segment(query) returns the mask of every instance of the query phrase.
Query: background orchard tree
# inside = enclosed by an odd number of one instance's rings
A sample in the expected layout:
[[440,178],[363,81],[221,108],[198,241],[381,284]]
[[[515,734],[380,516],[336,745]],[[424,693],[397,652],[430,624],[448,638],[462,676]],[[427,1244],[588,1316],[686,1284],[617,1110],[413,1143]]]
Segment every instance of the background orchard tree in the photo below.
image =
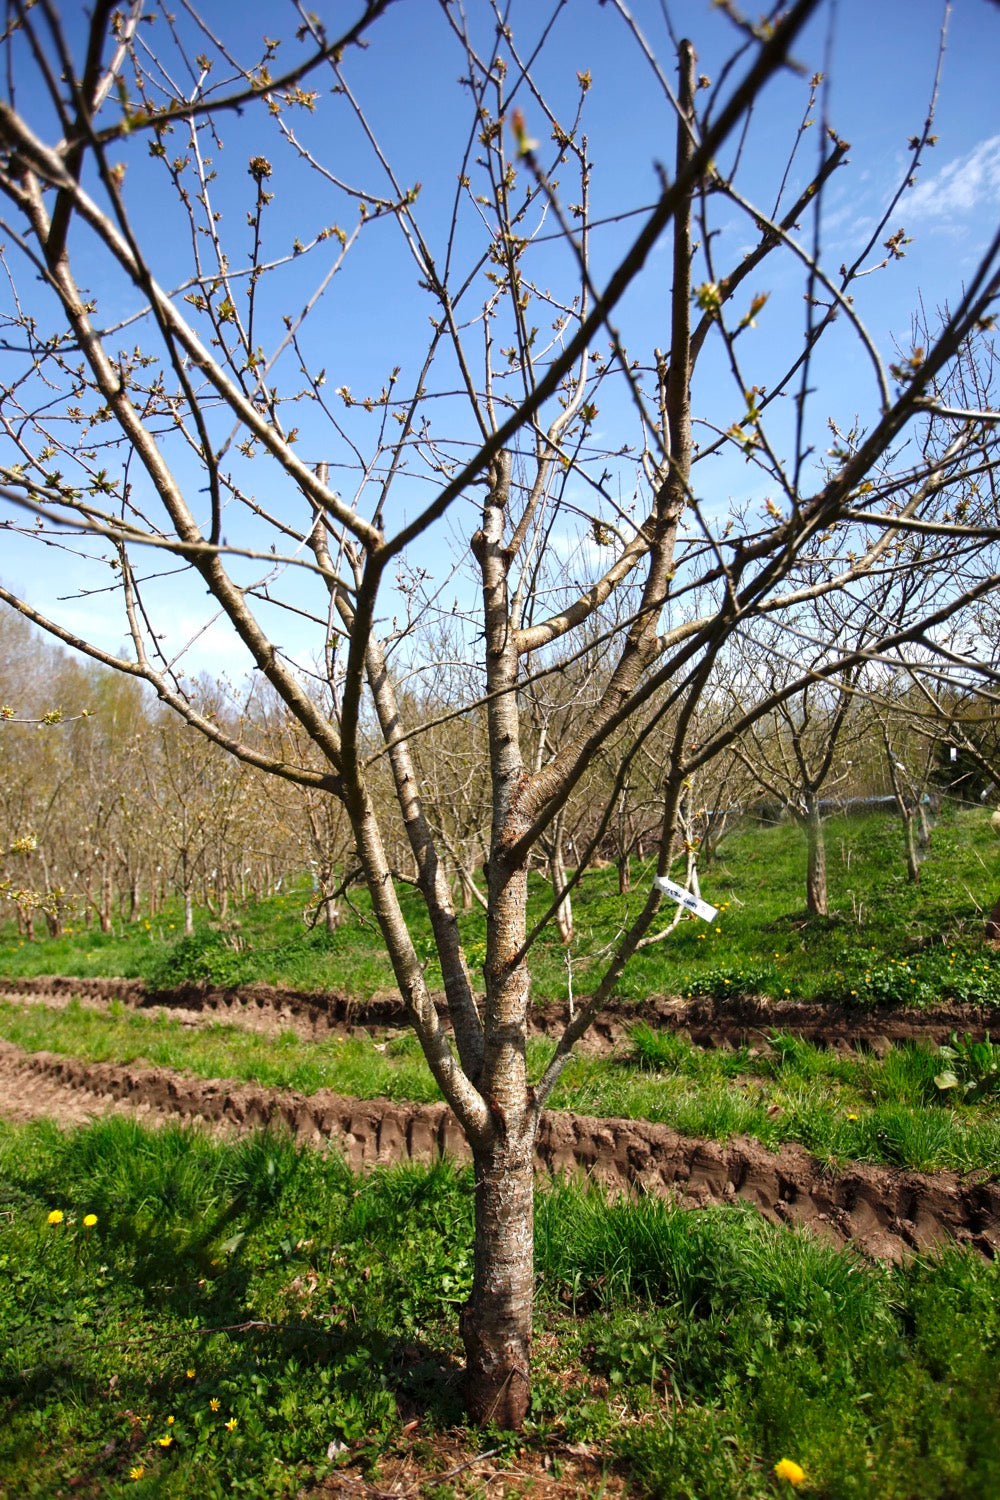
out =
[[[615,817],[631,754],[661,736],[656,873],[669,871],[689,780],[779,705],[933,633],[948,611],[988,594],[997,580],[981,570],[934,612],[883,621],[864,644],[838,642],[714,725],[709,705],[735,636],[759,620],[790,633],[809,599],[861,595],[901,531],[979,460],[977,412],[964,417],[947,449],[928,454],[919,441],[940,380],[994,304],[999,284],[995,237],[928,339],[886,363],[851,302],[861,278],[902,252],[895,208],[932,135],[931,113],[908,146],[897,189],[836,270],[821,261],[823,191],[848,160],[846,141],[816,123],[821,77],[787,63],[820,3],[804,0],[749,27],[727,5],[696,19],[727,39],[713,83],[660,8],[649,8],[651,42],[621,5],[596,13],[634,48],[620,90],[646,89],[651,157],[673,142],[669,167],[651,162],[641,195],[622,203],[616,186],[623,159],[593,160],[583,123],[592,75],[554,7],[530,9],[520,36],[489,0],[421,8],[421,60],[388,100],[376,58],[406,8],[368,0],[337,35],[303,9],[292,34],[253,45],[239,14],[224,38],[194,13],[96,0],[88,26],[44,0],[8,8],[0,154],[9,301],[2,404],[6,517],[30,539],[76,550],[77,586],[116,603],[124,652],[36,593],[0,592],[25,617],[109,667],[145,680],[187,726],[249,766],[341,803],[405,1006],[436,1081],[466,1133],[475,1163],[475,1251],[471,1295],[461,1317],[471,1418],[517,1427],[530,1401],[534,1143],[540,1115],[573,1047],[612,994],[629,958],[664,929],[656,885],[624,897],[619,942],[592,965],[592,987],[534,1078],[525,1059],[533,951]],[[424,691],[444,617],[457,637],[469,687],[450,711],[484,722],[490,798],[485,964],[474,974],[420,768]],[[207,710],[183,673],[183,645],[211,627],[265,679],[305,739],[284,753],[248,725]],[[634,718],[639,726],[563,887],[529,928],[526,880],[606,745]],[[828,343],[835,362],[851,347],[866,370],[820,464],[829,413],[817,397]],[[431,924],[447,1004],[433,995],[396,892],[402,874],[415,878]],[[776,89],[790,123],[787,154],[754,134],[752,114]],[[600,676],[564,698],[547,683],[601,646]],[[559,734],[539,734],[538,703],[560,703]],[[755,159],[766,174],[756,202],[740,184]],[[754,324],[768,317],[786,334],[761,340]],[[796,314],[794,338],[777,312],[783,297]],[[435,137],[415,171],[424,131]]]
[[853,637],[853,661],[833,675],[818,676],[791,694],[786,692],[787,683],[801,677],[802,665],[817,671],[843,651],[843,641],[831,620],[823,633],[811,620],[806,628],[816,642],[806,641],[794,662],[783,656],[783,642],[770,631],[754,641],[743,636],[743,670],[736,689],[741,698],[774,705],[753,722],[734,745],[734,753],[767,795],[803,829],[806,837],[807,857],[805,910],[814,917],[828,915],[828,891],[824,815],[829,803],[842,793],[851,771],[852,752],[864,731],[858,689],[865,662],[867,619],[860,638]]
[[[903,828],[905,857],[908,880],[919,882],[921,859],[931,842],[931,789],[941,761],[938,745],[933,736],[920,735],[915,731],[912,709],[916,708],[915,694],[906,694],[906,682],[893,679],[882,693],[872,698],[870,718],[881,744],[888,783]],[[911,703],[911,712],[907,712],[907,698]]]

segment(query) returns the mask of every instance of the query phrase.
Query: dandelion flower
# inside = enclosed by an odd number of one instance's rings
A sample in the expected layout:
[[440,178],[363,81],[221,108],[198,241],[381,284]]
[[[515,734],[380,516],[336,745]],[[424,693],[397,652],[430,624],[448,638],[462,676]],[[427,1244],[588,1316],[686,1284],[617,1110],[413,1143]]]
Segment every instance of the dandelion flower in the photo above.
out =
[[858,1115],[855,1113],[848,1113],[846,1117],[848,1121],[854,1122],[858,1120]]
[[144,1465],[138,1464],[129,1469],[129,1478],[136,1481],[143,1478],[145,1471]]
[[98,1221],[96,1214],[91,1213],[84,1216],[82,1223],[84,1228],[89,1229],[95,1227]]
[[187,1379],[192,1380],[196,1377],[196,1372],[194,1368],[188,1368],[185,1373]]
[[211,1412],[218,1412],[220,1408],[220,1402],[218,1398],[211,1398],[209,1404]]
[[238,1419],[232,1417],[225,1424],[227,1430],[231,1432],[235,1431],[238,1425]]
[[54,1209],[49,1213],[47,1221],[49,1225],[56,1225],[61,1224],[64,1220],[64,1214],[62,1210]]
[[165,1448],[169,1447],[173,1442],[173,1438],[172,1434],[167,1434],[157,1439],[158,1444],[162,1447]]
[[169,1415],[166,1420],[168,1426],[173,1425],[175,1420],[173,1415]]
[[805,1472],[797,1462],[783,1457],[774,1467],[774,1472],[779,1479],[784,1479],[794,1486],[800,1485],[805,1480]]

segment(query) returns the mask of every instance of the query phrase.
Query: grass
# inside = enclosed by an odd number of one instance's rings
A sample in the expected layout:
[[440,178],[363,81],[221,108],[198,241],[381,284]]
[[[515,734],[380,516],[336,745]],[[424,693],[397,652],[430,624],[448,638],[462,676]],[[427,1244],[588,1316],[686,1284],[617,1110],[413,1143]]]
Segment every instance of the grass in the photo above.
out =
[[[667,942],[646,948],[631,961],[618,989],[637,1001],[651,994],[734,994],[751,991],[782,999],[830,999],[867,1004],[928,1004],[942,1000],[1000,1003],[1000,956],[980,944],[981,925],[1000,884],[997,840],[982,809],[943,813],[917,886],[905,880],[899,822],[885,815],[831,818],[827,825],[832,916],[808,921],[803,917],[805,850],[802,832],[792,825],[762,828],[746,824],[727,838],[715,866],[702,872],[703,894],[722,910],[715,924],[685,920]],[[303,930],[302,914],[310,899],[307,881],[300,886],[239,909],[229,930],[217,931],[204,919],[192,939],[181,937],[177,909],[107,935],[75,929],[60,939],[24,943],[9,926],[0,936],[0,963],[8,975],[53,974],[139,978],[166,986],[192,979],[231,986],[257,981],[366,997],[395,984],[363,891],[352,897],[355,909],[335,934]],[[632,894],[619,896],[613,869],[589,871],[575,893],[576,934],[569,956],[551,933],[533,949],[533,993],[538,1003],[567,996],[567,958],[572,963],[574,992],[583,995],[602,970],[599,954],[643,901],[653,869],[634,865]],[[432,982],[440,984],[427,918],[412,887],[400,886],[400,899]],[[486,956],[483,917],[478,908],[459,918],[473,973]],[[543,879],[531,876],[532,915],[540,916],[551,892]]]
[[[150,1132],[117,1117],[67,1135],[48,1125],[0,1128],[0,1493],[42,1500],[54,1495],[266,1498],[306,1493],[347,1462],[378,1481],[408,1442],[433,1469],[436,1438],[459,1422],[457,1313],[470,1287],[472,1188],[468,1175],[446,1164],[354,1177],[343,1165],[268,1134],[225,1145],[183,1128]],[[566,1446],[583,1445],[627,1472],[633,1492],[654,1497],[765,1497],[789,1490],[773,1468],[784,1457],[805,1469],[804,1493],[840,1500],[966,1500],[1000,1491],[1000,1268],[954,1251],[897,1268],[876,1268],[736,1207],[684,1214],[655,1199],[613,1203],[571,1184],[541,1191],[536,1208],[538,1298],[534,1413],[519,1443],[557,1469]],[[1000,1000],[1000,959],[976,937],[997,882],[996,843],[981,812],[943,818],[917,888],[904,881],[899,831],[891,819],[830,820],[831,919],[801,918],[804,851],[796,829],[740,829],[703,880],[703,894],[722,908],[716,924],[683,923],[669,942],[643,951],[624,976],[624,995],[741,993],[877,1004]],[[552,1103],[584,1112],[661,1120],[694,1135],[754,1134],[773,1147],[794,1139],[825,1159],[995,1170],[1000,1151],[997,1048],[893,1049],[883,1057],[829,1054],[780,1032],[761,1048],[709,1053],[641,1026],[639,1008],[628,1057],[574,1059]],[[179,937],[175,912],[107,936],[79,931],[31,945],[0,932],[0,963],[8,974],[136,975],[157,986],[193,979],[234,986],[256,980],[365,997],[393,983],[364,898],[336,935],[303,932],[304,887],[240,910],[236,927]],[[291,1088],[419,1100],[437,1097],[414,1040],[273,1038],[222,1024],[197,1029],[112,1004],[107,1012],[2,1004],[0,1034],[18,1045],[95,1060],[134,1061]],[[610,870],[590,873],[577,893],[572,987],[579,997],[600,967],[591,961],[643,896],[650,871],[634,868],[634,895],[619,897]],[[552,940],[534,951],[535,999],[565,998],[568,955]],[[401,889],[414,936],[435,980],[429,933],[411,890]],[[461,919],[472,967],[483,959],[483,923],[477,911]],[[532,1041],[528,1061],[538,1073],[547,1048]],[[532,903],[541,911],[547,887],[532,877]]]
[[[266,1134],[223,1145],[187,1129],[146,1132],[129,1120],[111,1119],[66,1135],[47,1125],[0,1129],[0,1401],[0,1492],[36,1500],[59,1494],[274,1497],[299,1494],[348,1461],[378,1480],[417,1412],[424,1454],[432,1461],[435,1436],[459,1422],[457,1312],[470,1287],[471,1178],[449,1166],[397,1169],[358,1180],[340,1163]],[[769,1227],[749,1209],[681,1213],[653,1199],[613,1202],[568,1184],[538,1194],[535,1404],[527,1432],[507,1445],[558,1456],[567,1444],[584,1444],[625,1470],[636,1494],[756,1498],[779,1492],[772,1466],[785,1456],[805,1468],[804,1493],[831,1497],[979,1497],[1000,1492],[1000,1268],[955,1252],[892,1269],[866,1265],[797,1233]]]
[[[1000,1157],[1000,1046],[979,1047],[989,1088],[981,1093],[940,1087],[936,1081],[961,1063],[930,1047],[893,1048],[880,1058],[868,1053],[844,1057],[779,1032],[764,1049],[702,1051],[675,1034],[637,1025],[629,1057],[579,1056],[570,1062],[553,1095],[552,1107],[594,1115],[644,1119],[667,1124],[687,1135],[726,1139],[735,1134],[753,1135],[772,1149],[796,1141],[830,1164],[852,1159],[916,1169],[994,1170]],[[0,1036],[27,1051],[47,1050],[93,1062],[140,1063],[173,1068],[205,1078],[223,1077],[311,1094],[322,1088],[358,1097],[426,1102],[440,1097],[413,1035],[404,1032],[381,1044],[362,1037],[307,1041],[287,1031],[275,1040],[229,1024],[194,1028],[166,1015],[150,1016],[115,1004],[105,1013],[71,1001],[64,1009],[0,1002]],[[529,1066],[538,1077],[551,1051],[548,1043],[534,1038],[529,1044]]]

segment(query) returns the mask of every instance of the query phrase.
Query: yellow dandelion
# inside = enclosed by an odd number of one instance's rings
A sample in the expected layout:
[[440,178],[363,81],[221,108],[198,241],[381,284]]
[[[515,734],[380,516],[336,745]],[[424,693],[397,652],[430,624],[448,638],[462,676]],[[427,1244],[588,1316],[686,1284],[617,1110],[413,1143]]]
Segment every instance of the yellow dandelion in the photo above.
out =
[[129,1479],[136,1481],[143,1478],[145,1471],[144,1465],[138,1463],[129,1470]]
[[213,1412],[218,1412],[220,1408],[220,1401],[216,1398],[211,1398],[209,1404],[210,1410]]
[[855,1113],[848,1113],[846,1117],[848,1121],[854,1122],[858,1120],[858,1115]]
[[194,1368],[188,1368],[185,1373],[187,1379],[192,1380],[196,1377],[196,1372]]
[[167,1434],[157,1439],[158,1444],[162,1447],[165,1448],[169,1447],[173,1442],[173,1437],[171,1434]]
[[226,1429],[230,1432],[235,1431],[238,1425],[238,1419],[232,1417],[225,1423]]
[[168,1426],[174,1425],[175,1420],[173,1415],[169,1415],[166,1420]]
[[62,1210],[54,1209],[49,1214],[47,1219],[48,1225],[56,1225],[61,1224],[64,1220],[64,1214]]
[[774,1465],[774,1472],[779,1479],[784,1479],[794,1486],[800,1485],[805,1480],[805,1472],[799,1464],[792,1460],[784,1458]]
[[84,1228],[87,1229],[93,1228],[97,1224],[98,1220],[96,1214],[91,1213],[84,1216],[82,1223]]

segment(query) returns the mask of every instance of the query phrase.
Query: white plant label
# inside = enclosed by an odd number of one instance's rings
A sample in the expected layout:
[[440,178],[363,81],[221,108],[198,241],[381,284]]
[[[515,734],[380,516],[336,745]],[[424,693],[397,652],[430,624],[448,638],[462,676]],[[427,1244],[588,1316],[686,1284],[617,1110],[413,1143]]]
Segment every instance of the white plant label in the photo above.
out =
[[673,900],[707,922],[713,921],[718,914],[718,909],[697,897],[685,888],[664,877],[656,876],[653,882],[661,891]]

